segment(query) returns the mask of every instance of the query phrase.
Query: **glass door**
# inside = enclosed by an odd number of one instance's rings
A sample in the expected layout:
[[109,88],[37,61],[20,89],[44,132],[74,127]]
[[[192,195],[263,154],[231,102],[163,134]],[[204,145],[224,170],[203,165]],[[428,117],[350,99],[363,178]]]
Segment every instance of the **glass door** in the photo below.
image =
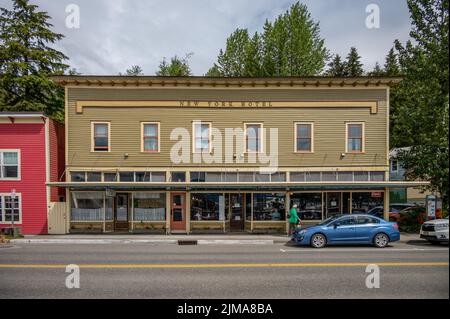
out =
[[337,214],[341,214],[341,192],[327,192],[326,195],[326,200],[325,205],[326,205],[325,209],[326,213],[326,218],[333,216]]
[[231,214],[230,227],[230,231],[244,231],[244,222],[245,224],[244,215],[244,207],[243,198],[242,194],[232,193],[230,195],[230,206]]
[[185,200],[185,193],[172,193],[171,196],[171,231],[186,231],[186,227]]
[[128,230],[129,226],[128,221],[128,216],[129,208],[128,198],[129,198],[127,193],[117,193],[116,195],[115,216],[114,225],[115,223],[115,230]]

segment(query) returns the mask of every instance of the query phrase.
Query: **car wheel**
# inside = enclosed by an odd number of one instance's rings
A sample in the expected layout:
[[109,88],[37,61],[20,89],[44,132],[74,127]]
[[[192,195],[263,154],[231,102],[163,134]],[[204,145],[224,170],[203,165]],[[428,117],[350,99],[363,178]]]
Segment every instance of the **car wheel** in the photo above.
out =
[[374,245],[379,248],[383,248],[387,246],[389,242],[389,238],[386,234],[382,233],[379,233],[375,235],[374,240]]
[[326,239],[324,235],[322,234],[314,234],[311,239],[311,246],[315,248],[321,248],[325,246],[326,244]]

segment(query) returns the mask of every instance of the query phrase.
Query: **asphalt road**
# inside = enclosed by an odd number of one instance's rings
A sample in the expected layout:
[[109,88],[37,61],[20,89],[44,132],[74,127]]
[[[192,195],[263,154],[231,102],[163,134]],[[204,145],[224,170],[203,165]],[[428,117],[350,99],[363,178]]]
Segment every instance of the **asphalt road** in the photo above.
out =
[[[282,244],[266,245],[202,245],[194,246],[131,244],[21,244],[6,248],[0,248],[0,299],[11,298],[228,298],[391,298],[449,298],[449,254],[448,245],[432,246],[422,241],[395,244],[384,249],[363,246],[349,247],[329,247],[318,250],[307,247],[301,248]],[[65,267],[69,264],[80,265],[80,288],[68,289],[65,284],[67,275]],[[366,268],[367,264],[378,264],[380,271],[380,288],[366,288]]]

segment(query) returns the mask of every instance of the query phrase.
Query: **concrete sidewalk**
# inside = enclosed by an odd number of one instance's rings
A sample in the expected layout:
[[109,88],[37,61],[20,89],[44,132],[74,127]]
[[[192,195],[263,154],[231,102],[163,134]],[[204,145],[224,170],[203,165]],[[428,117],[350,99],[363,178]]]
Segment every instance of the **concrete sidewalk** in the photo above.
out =
[[[137,234],[68,234],[66,235],[27,235],[23,238],[10,240],[10,243],[29,243],[68,244],[177,244],[181,245],[196,244],[200,245],[209,244],[223,244],[227,245],[244,244],[266,244],[287,243],[291,239],[286,235],[268,235],[246,234],[203,234],[181,235],[159,235]],[[402,233],[400,242],[404,242],[420,240],[419,234]]]

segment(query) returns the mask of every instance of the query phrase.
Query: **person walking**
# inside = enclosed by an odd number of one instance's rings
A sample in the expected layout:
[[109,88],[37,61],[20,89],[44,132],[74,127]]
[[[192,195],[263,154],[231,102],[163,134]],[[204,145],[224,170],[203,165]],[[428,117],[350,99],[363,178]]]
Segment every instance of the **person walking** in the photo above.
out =
[[290,210],[289,215],[289,235],[293,235],[292,234],[295,230],[296,229],[299,218],[297,214],[297,206],[295,203]]

